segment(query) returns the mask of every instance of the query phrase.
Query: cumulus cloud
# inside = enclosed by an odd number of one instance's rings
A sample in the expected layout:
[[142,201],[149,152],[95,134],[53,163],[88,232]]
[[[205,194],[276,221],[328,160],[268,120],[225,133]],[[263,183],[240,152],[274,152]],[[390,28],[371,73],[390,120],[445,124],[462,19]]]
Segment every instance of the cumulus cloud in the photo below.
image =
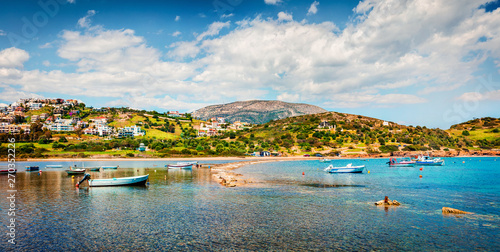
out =
[[[48,90],[57,90],[62,93],[116,98],[116,102],[130,103],[142,107],[150,103],[156,106],[175,106],[173,101],[180,101],[188,109],[198,105],[231,100],[261,99],[277,93],[275,99],[326,104],[329,108],[348,107],[393,106],[433,102],[424,98],[425,94],[447,92],[470,84],[479,68],[489,58],[500,68],[500,9],[489,12],[479,8],[485,1],[474,2],[465,0],[449,1],[375,1],[367,0],[359,3],[350,22],[341,31],[333,22],[313,23],[294,21],[291,14],[280,12],[276,18],[263,19],[259,16],[234,23],[226,22],[214,22],[203,32],[191,40],[177,42],[166,47],[168,60],[163,59],[162,52],[148,45],[145,39],[129,29],[107,30],[101,27],[89,27],[81,31],[61,31],[57,52],[60,57],[77,66],[77,73],[67,73],[60,71],[18,70],[30,57],[25,51],[18,49],[17,53],[25,53],[24,57],[4,56],[6,49],[0,53],[0,84],[21,86],[21,92],[44,92]],[[499,93],[490,91],[478,94],[463,94],[460,100],[476,97],[492,100],[497,98]],[[228,29],[227,34],[221,35],[222,29]]]
[[182,34],[181,33],[180,31],[179,31],[174,31],[176,32],[172,33],[172,36],[176,37]]
[[269,5],[277,5],[277,4],[282,2],[282,0],[264,0],[265,3]]
[[284,12],[279,12],[278,15],[278,20],[281,21],[292,21],[293,19],[292,15]]
[[89,10],[87,13],[87,15],[83,17],[78,20],[78,25],[82,28],[86,28],[90,27],[90,23],[91,23],[90,17],[94,16],[96,13],[96,11],[94,10]]
[[465,93],[458,97],[457,98],[458,100],[467,101],[485,101],[487,100],[500,101],[500,90],[495,90],[491,91],[482,93],[478,92],[469,92]]
[[21,67],[22,68],[24,63],[28,60],[30,56],[29,56],[28,52],[24,51],[24,50],[13,47],[0,51],[0,67],[11,68]]
[[316,14],[318,10],[317,7],[319,4],[319,2],[315,1],[311,4],[311,5],[308,11],[307,15],[311,15]]

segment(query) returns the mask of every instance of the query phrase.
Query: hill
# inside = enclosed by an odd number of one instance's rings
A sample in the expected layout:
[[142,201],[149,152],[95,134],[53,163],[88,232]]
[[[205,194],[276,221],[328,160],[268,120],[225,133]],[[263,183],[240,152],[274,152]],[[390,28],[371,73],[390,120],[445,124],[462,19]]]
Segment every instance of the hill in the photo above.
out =
[[227,121],[232,122],[238,121],[256,124],[260,124],[275,120],[296,116],[321,113],[327,112],[326,110],[317,106],[299,103],[290,103],[279,101],[250,100],[252,101],[241,101],[225,104],[207,106],[193,112],[192,116],[203,120],[207,120],[212,117],[224,117]]

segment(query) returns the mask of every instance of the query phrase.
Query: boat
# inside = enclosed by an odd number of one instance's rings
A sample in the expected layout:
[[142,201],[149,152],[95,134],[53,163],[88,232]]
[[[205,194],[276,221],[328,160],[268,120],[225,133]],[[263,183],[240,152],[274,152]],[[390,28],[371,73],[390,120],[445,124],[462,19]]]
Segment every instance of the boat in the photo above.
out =
[[194,164],[185,163],[187,164],[170,164],[166,165],[167,168],[172,169],[178,168],[183,169],[191,169],[193,165]]
[[0,174],[13,174],[17,173],[17,169],[10,169],[10,172],[9,169],[1,169],[0,172]]
[[101,166],[102,169],[117,169],[118,168],[118,164],[117,166]]
[[352,166],[351,162],[350,164],[347,165],[343,167],[333,167],[333,165],[331,165],[324,169],[324,171],[331,173],[362,173],[365,167],[365,165],[357,166]]
[[331,162],[333,160],[329,159],[323,158],[325,159],[320,159],[319,161],[323,163]]
[[98,171],[99,172],[100,171],[100,167],[88,167],[84,169],[89,169],[91,171]]
[[46,168],[63,168],[63,165],[46,165],[45,169]]
[[38,171],[39,170],[39,166],[26,166],[26,171]]
[[187,164],[196,165],[198,164],[198,161],[190,161],[186,162],[177,162],[177,165],[183,165]]
[[85,177],[76,185],[79,186],[83,181],[88,180],[89,186],[92,187],[114,186],[138,186],[145,185],[148,179],[149,175],[149,174],[141,176],[127,177],[118,178],[102,179],[91,179],[90,174],[85,174]]
[[429,156],[421,156],[415,161],[415,165],[430,166],[442,166],[446,163],[445,162],[443,159],[439,158],[433,158]]
[[74,175],[85,174],[86,169],[85,171],[85,169],[80,169],[76,168],[78,169],[72,169],[66,170],[67,174],[70,175]]
[[390,166],[406,167],[413,166],[414,166],[416,162],[409,159],[411,158],[401,158],[400,162],[399,160],[398,162],[397,158],[391,158],[389,162],[386,163]]

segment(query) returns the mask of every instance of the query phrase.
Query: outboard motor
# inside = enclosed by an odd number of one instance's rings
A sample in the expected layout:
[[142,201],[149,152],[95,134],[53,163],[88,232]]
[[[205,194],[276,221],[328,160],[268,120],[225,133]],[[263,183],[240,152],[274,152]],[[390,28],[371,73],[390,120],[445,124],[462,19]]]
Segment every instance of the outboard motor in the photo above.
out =
[[78,186],[86,180],[90,179],[90,174],[86,173],[82,179],[82,180],[77,183],[76,186],[76,187],[80,187]]

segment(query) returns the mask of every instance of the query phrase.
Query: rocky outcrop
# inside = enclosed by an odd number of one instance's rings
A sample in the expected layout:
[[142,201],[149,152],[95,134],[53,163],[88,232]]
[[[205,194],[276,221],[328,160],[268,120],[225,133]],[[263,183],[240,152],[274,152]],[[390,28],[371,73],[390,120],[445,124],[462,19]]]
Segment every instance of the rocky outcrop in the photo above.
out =
[[442,209],[442,213],[445,214],[472,214],[471,212],[467,212],[456,209],[451,208],[447,207],[443,207]]
[[387,197],[389,196],[385,196],[385,199],[374,203],[376,204],[374,205],[381,206],[399,206],[402,204],[395,200],[392,200],[392,201]]
[[238,121],[257,124],[260,124],[275,120],[296,116],[312,114],[323,113],[327,111],[317,106],[307,104],[295,103],[290,103],[279,101],[251,100],[253,101],[241,101],[225,104],[207,106],[193,112],[192,116],[203,120],[207,120],[213,117],[224,117],[229,122],[233,122]]

